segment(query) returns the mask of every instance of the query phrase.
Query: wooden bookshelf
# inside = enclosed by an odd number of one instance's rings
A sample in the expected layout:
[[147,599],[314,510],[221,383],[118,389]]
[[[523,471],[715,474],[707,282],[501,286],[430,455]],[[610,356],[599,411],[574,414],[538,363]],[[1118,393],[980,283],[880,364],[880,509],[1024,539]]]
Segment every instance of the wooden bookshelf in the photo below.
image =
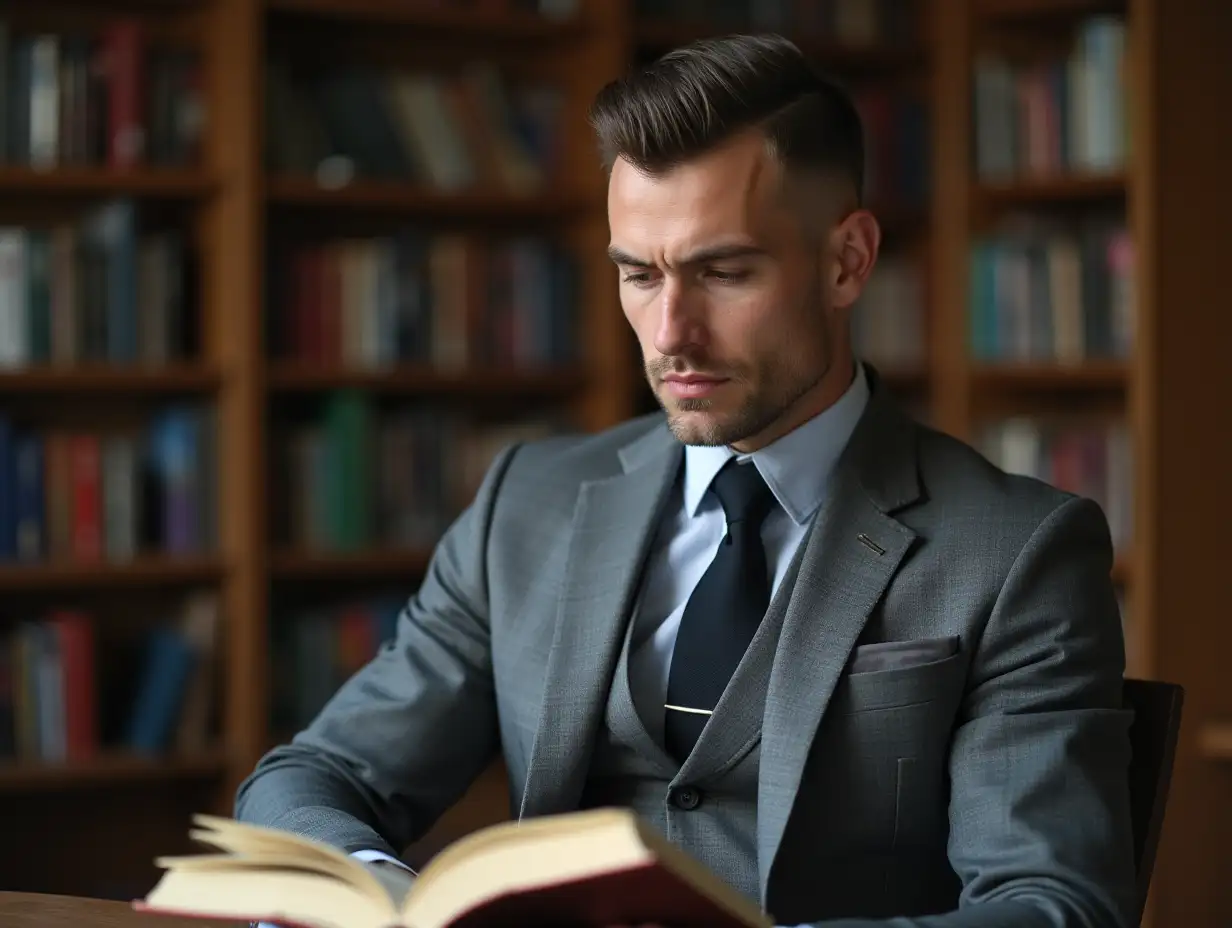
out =
[[438,217],[486,219],[504,221],[563,218],[585,210],[587,205],[583,198],[558,191],[546,191],[542,194],[518,196],[502,192],[476,192],[442,193],[391,182],[363,181],[334,187],[321,184],[310,178],[277,178],[269,179],[269,203],[274,206],[340,210],[380,211]]
[[576,17],[556,19],[544,15],[516,10],[486,10],[435,8],[427,4],[401,2],[401,0],[265,0],[266,6],[271,12],[321,20],[344,25],[411,26],[421,33],[436,34],[449,39],[497,39],[504,42],[512,40],[524,41],[563,40],[577,38],[584,24]]
[[1121,12],[1125,7],[1124,0],[974,0],[974,7],[977,18],[987,21],[1010,20],[1038,21],[1042,18],[1054,17],[1072,18],[1076,16]]
[[[606,255],[605,187],[584,115],[595,91],[637,59],[727,26],[637,19],[632,0],[582,0],[579,17],[556,21],[528,13],[466,12],[388,0],[48,0],[49,21],[95,25],[112,13],[137,16],[157,34],[192,42],[206,54],[206,133],[199,167],[0,169],[6,211],[128,196],[181,217],[199,256],[200,358],[157,369],[25,369],[0,372],[0,399],[73,415],[77,396],[124,408],[185,396],[212,404],[217,417],[218,554],[191,558],[143,556],[129,563],[6,564],[0,571],[0,590],[39,602],[104,593],[137,611],[155,609],[176,591],[205,586],[221,593],[224,636],[219,658],[218,743],[203,756],[145,761],[114,753],[84,765],[0,767],[0,794],[13,799],[54,786],[60,797],[102,794],[93,824],[156,816],[165,834],[180,834],[191,808],[140,805],[141,789],[205,781],[218,812],[228,812],[235,787],[271,743],[271,636],[286,592],[325,600],[390,585],[409,595],[431,552],[364,545],[349,553],[305,551],[271,543],[270,523],[286,475],[273,469],[269,438],[289,407],[309,406],[341,390],[439,411],[564,408],[581,429],[598,430],[630,416],[644,391]],[[1230,316],[1223,312],[1223,243],[1232,240],[1232,194],[1223,175],[1232,159],[1232,133],[1223,114],[1232,21],[1201,0],[1151,0],[922,0],[918,36],[871,44],[812,34],[793,36],[820,63],[859,90],[911,90],[927,103],[930,171],[918,202],[886,194],[879,201],[890,241],[922,261],[924,361],[884,370],[893,387],[917,399],[933,424],[964,439],[976,439],[991,408],[1047,418],[1081,409],[1121,415],[1132,429],[1132,538],[1112,571],[1127,596],[1132,674],[1180,681],[1187,687],[1186,716],[1156,879],[1156,922],[1204,928],[1232,920],[1232,891],[1218,868],[1232,846],[1232,799],[1225,776],[1232,697],[1222,656],[1232,650],[1221,583],[1229,553],[1222,523],[1232,511],[1232,449],[1219,429],[1232,388]],[[267,342],[265,299],[275,245],[287,232],[363,236],[410,225],[480,234],[553,233],[578,254],[578,358],[563,368],[470,367],[454,372],[415,362],[384,368],[280,361]],[[361,54],[386,65],[497,59],[517,75],[558,81],[563,88],[560,171],[539,195],[518,196],[482,184],[462,194],[360,177],[345,185],[322,185],[313,171],[266,170],[271,145],[263,101],[264,66],[283,45],[309,50],[313,65]],[[1133,244],[1134,350],[1125,361],[990,363],[970,350],[971,246],[1002,215],[1021,212],[1073,217],[1091,210],[1124,210]],[[982,179],[974,164],[973,56],[997,24],[1024,25],[1022,48],[1054,48],[1057,31],[1109,10],[1129,17],[1130,159],[1114,171],[1023,174],[1008,183]],[[139,882],[153,875],[145,849],[116,848],[114,864]],[[20,827],[67,831],[90,824],[54,811]],[[482,808],[505,809],[500,776],[478,785]],[[85,866],[61,890],[89,894],[95,887]]]
[[214,182],[207,172],[164,168],[118,169],[69,167],[44,170],[5,165],[0,167],[0,189],[5,195],[72,196],[128,196],[169,199],[196,199],[208,195],[214,188]]
[[1090,360],[1067,364],[1025,363],[1016,362],[972,364],[969,376],[975,389],[1047,392],[1052,393],[1095,390],[1124,391],[1129,386],[1132,374],[1128,364],[1116,361]]
[[34,368],[0,372],[0,396],[11,395],[150,395],[209,392],[217,388],[220,380],[218,372],[200,365],[176,364],[124,367],[105,364]]
[[375,549],[366,551],[337,553],[319,552],[278,551],[271,560],[271,574],[277,580],[301,582],[305,581],[324,582],[407,578],[409,583],[425,571],[432,551],[422,550]]
[[380,394],[406,394],[539,397],[566,396],[585,387],[585,374],[577,368],[548,369],[502,368],[450,371],[428,366],[405,366],[374,370],[335,368],[286,362],[274,364],[269,375],[270,390],[280,393],[306,393],[345,389],[353,389]]
[[[1125,597],[1129,674],[1178,682],[1187,688],[1185,715],[1147,921],[1154,925],[1219,925],[1232,916],[1232,893],[1220,864],[1232,846],[1232,791],[1214,763],[1232,753],[1225,719],[1232,716],[1232,695],[1224,657],[1232,647],[1221,568],[1229,552],[1219,527],[1232,509],[1232,449],[1219,426],[1218,396],[1232,395],[1232,371],[1220,345],[1232,336],[1227,315],[1213,310],[1223,285],[1215,242],[1232,236],[1228,192],[1221,167],[1232,154],[1232,138],[1217,102],[1232,88],[1225,62],[1232,17],[1210,15],[1211,6],[1196,0],[941,0],[935,7],[935,197],[949,207],[934,214],[933,414],[942,428],[967,438],[978,433],[986,409],[1013,408],[1050,421],[1080,410],[1116,415],[1130,430],[1132,541],[1112,572]],[[1090,361],[1074,366],[986,362],[972,358],[969,345],[973,245],[1004,214],[1033,214],[1060,222],[1120,210],[1132,243],[1132,346],[1126,361]],[[1115,170],[1022,171],[1016,180],[989,182],[980,177],[977,134],[976,61],[1012,30],[1016,62],[1047,61],[1065,48],[1059,35],[1075,36],[1088,17],[1110,13],[1122,17],[1127,26],[1123,83],[1128,134],[1124,163]],[[1197,100],[1185,87],[1203,86],[1205,97]]]
[[[809,56],[828,70],[845,74],[856,73],[894,72],[919,67],[927,53],[926,47],[919,43],[889,45],[875,42],[865,43],[846,42],[834,37],[793,34],[792,38]],[[634,20],[634,41],[641,54],[661,53],[699,38],[716,34],[715,24],[646,18]],[[740,31],[735,27],[718,31]]]
[[0,790],[34,793],[137,784],[145,782],[163,783],[214,778],[221,776],[226,768],[225,758],[219,754],[205,754],[197,756],[147,757],[122,754],[111,754],[80,762],[48,763],[0,763]]
[[1199,746],[1202,753],[1207,759],[1222,762],[1232,761],[1232,723],[1224,722],[1213,722],[1204,726],[1199,733]]
[[135,589],[216,583],[224,575],[222,560],[210,557],[141,556],[129,562],[72,563],[60,562],[24,565],[5,564],[0,567],[0,590],[11,592],[40,591],[51,594],[68,589],[74,590]]

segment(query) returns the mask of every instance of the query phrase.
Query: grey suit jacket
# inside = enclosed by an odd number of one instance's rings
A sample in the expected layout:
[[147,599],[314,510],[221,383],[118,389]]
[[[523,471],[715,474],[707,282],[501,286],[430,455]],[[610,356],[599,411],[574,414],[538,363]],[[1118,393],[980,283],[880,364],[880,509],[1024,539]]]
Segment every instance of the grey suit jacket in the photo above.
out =
[[[870,871],[918,881],[925,912],[901,912],[896,927],[1123,926],[1136,903],[1127,781],[1129,717],[1121,708],[1124,643],[1110,575],[1112,548],[1106,521],[1096,504],[1000,471],[960,442],[917,425],[897,409],[874,378],[873,397],[835,473],[835,489],[809,533],[770,668],[761,728],[755,836],[762,902],[781,924],[883,913],[876,891],[853,905],[842,889]],[[395,853],[417,839],[503,749],[516,816],[576,809],[650,537],[683,451],[656,414],[597,435],[556,438],[508,448],[494,461],[473,503],[441,539],[421,588],[406,607],[397,635],[290,745],[273,749],[239,789],[236,817],[320,838],[348,851],[373,847]]]

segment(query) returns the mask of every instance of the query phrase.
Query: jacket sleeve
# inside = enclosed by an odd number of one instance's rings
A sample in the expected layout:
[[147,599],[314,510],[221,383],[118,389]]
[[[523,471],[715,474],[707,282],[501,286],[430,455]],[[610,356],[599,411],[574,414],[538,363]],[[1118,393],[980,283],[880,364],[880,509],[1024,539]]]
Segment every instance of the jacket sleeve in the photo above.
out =
[[1121,707],[1125,654],[1119,611],[1111,578],[1112,546],[1103,512],[1090,500],[1070,497],[1043,520],[1019,554],[1004,583],[975,652],[969,685],[950,751],[949,859],[963,886],[955,912],[883,922],[848,920],[824,923],[830,928],[977,928],[1121,928],[1136,924],[1138,905],[1128,782],[1130,713]]
[[235,818],[317,839],[347,852],[373,849],[398,857],[405,847],[422,836],[492,760],[499,748],[491,659],[486,558],[494,506],[516,445],[497,455],[473,501],[439,540],[419,591],[409,600],[399,619],[395,639],[384,644],[376,657],[343,685],[314,720],[287,745],[276,747],[263,757],[237,791]]

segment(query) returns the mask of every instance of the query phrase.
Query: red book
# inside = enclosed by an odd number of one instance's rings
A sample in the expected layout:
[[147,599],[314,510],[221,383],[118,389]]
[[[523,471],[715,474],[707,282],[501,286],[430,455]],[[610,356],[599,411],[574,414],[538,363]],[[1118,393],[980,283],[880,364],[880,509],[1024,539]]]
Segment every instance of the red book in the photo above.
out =
[[102,558],[103,521],[101,483],[101,450],[97,436],[86,434],[75,434],[69,440],[69,452],[70,496],[72,501],[70,552],[73,559],[81,561],[96,561]]
[[87,760],[96,755],[98,743],[95,688],[93,631],[89,617],[77,612],[61,610],[52,614],[48,620],[56,635],[62,666],[63,703],[65,716],[67,759],[71,761]]
[[101,44],[107,91],[108,156],[110,165],[117,168],[134,168],[143,161],[145,145],[143,53],[140,24],[137,20],[123,19],[110,24],[102,33]]
[[774,921],[759,908],[626,809],[600,809],[498,824],[472,833],[442,851],[414,878],[384,880],[345,853],[294,835],[209,816],[197,816],[193,837],[217,848],[221,853],[158,860],[166,872],[148,896],[132,904],[139,911],[193,917],[262,921],[308,928],[343,926],[350,928],[480,928],[486,926],[561,924],[607,928],[612,925],[668,924],[676,928],[770,928]]

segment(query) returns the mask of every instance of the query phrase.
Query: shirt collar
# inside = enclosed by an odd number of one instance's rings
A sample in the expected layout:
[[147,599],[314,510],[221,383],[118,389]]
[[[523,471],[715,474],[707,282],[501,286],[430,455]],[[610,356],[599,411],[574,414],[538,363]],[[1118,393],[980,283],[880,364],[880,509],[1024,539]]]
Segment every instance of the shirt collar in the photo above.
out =
[[869,396],[868,382],[862,365],[857,364],[856,374],[851,385],[839,400],[818,415],[766,447],[750,454],[739,455],[728,446],[686,446],[684,500],[687,514],[691,518],[695,515],[710,484],[721,468],[733,456],[753,462],[780,504],[796,524],[804,525],[821,504],[830,475],[865,409]]

